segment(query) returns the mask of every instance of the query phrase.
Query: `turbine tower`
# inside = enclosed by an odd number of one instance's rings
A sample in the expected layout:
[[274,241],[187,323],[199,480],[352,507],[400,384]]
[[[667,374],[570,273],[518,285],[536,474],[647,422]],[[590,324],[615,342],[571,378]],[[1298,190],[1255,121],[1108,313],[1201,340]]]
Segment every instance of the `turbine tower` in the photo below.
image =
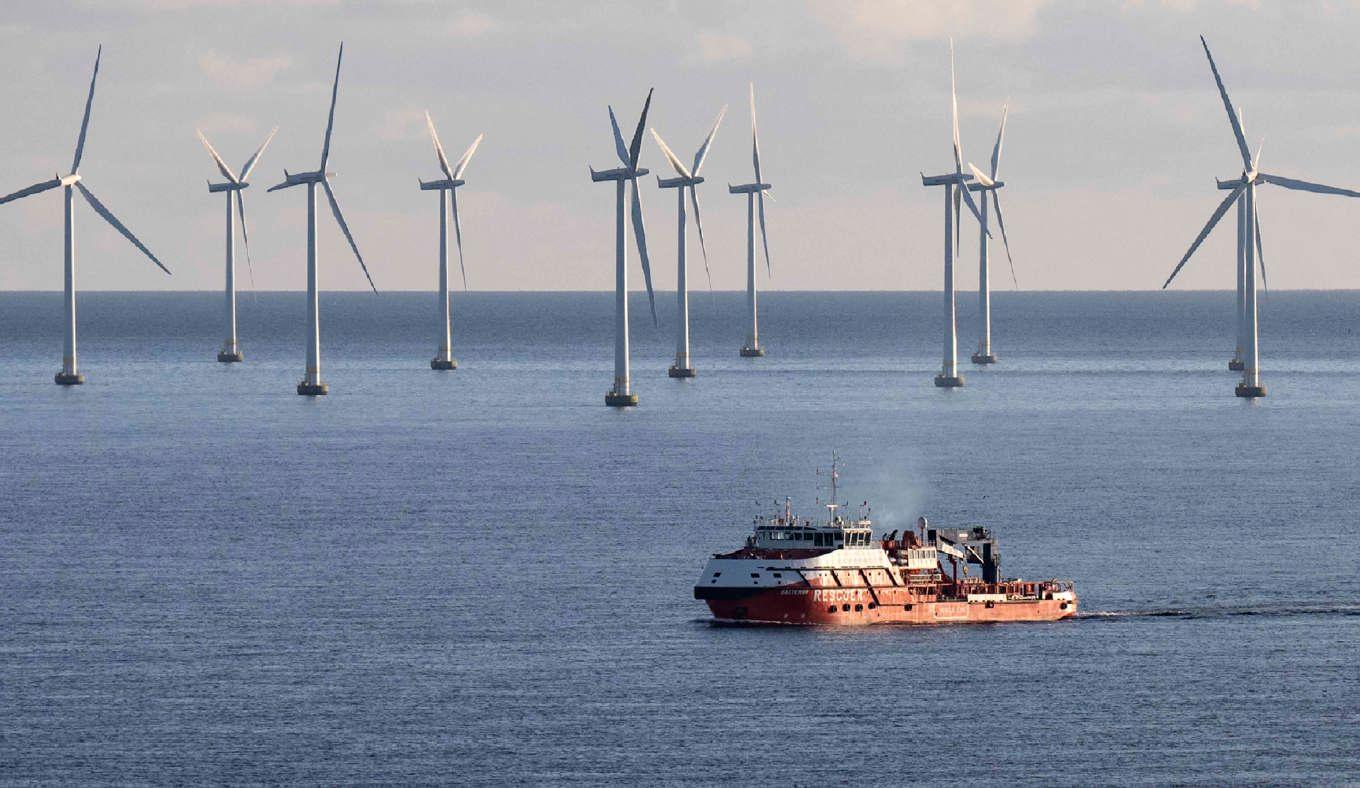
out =
[[1287,189],[1360,198],[1360,192],[1261,172],[1258,168],[1261,148],[1253,158],[1246,143],[1240,118],[1234,109],[1206,42],[1201,35],[1201,41],[1232,129],[1243,166],[1243,173],[1237,178],[1218,182],[1218,188],[1230,192],[1215,210],[1208,221],[1163,285],[1163,290],[1167,287],[1227,211],[1236,203],[1239,211],[1239,244],[1244,300],[1242,314],[1244,325],[1241,333],[1243,376],[1235,388],[1236,397],[1257,398],[1266,396],[1266,388],[1261,382],[1259,363],[1259,333],[1256,278],[1256,265],[1259,258],[1263,281],[1265,273],[1256,197],[1257,185],[1273,184]]
[[755,182],[735,186],[729,185],[729,193],[746,195],[748,202],[747,297],[751,321],[751,329],[746,342],[739,352],[742,357],[761,357],[766,354],[759,344],[754,235],[755,218],[758,213],[762,246],[767,267],[767,276],[771,273],[766,230],[764,193],[771,189],[772,185],[763,181],[761,170],[753,82],[750,86],[750,101],[752,136],[752,158]]
[[227,363],[244,361],[237,339],[237,314],[236,303],[234,229],[235,217],[239,211],[243,240],[249,265],[248,231],[242,191],[250,186],[247,179],[264,151],[277,132],[276,126],[257,150],[244,165],[239,176],[229,168],[202,132],[198,131],[198,137],[209,153],[226,182],[208,183],[209,193],[226,192],[225,321],[227,325],[227,337],[217,355],[217,361]]
[[[923,186],[943,186],[945,195],[944,242],[944,280],[943,285],[944,311],[944,334],[942,370],[934,379],[935,386],[945,388],[956,388],[964,385],[964,378],[958,373],[956,312],[953,268],[954,254],[958,244],[957,223],[962,201],[966,203],[981,225],[983,237],[990,237],[990,233],[970,192],[969,183],[974,180],[975,175],[964,175],[958,120],[957,100],[954,73],[954,46],[950,38],[951,101],[954,171],[945,175],[921,176]],[[970,170],[977,171],[970,163]]]
[[652,94],[650,89],[630,145],[625,146],[612,106],[608,107],[616,154],[623,166],[603,171],[590,170],[592,182],[614,181],[616,185],[616,233],[615,354],[614,383],[605,398],[606,406],[621,407],[636,406],[638,399],[631,389],[629,366],[629,337],[625,238],[626,232],[624,213],[625,190],[631,183],[631,220],[645,281],[654,324],[656,316],[641,201],[637,181],[639,177],[648,174],[648,170],[638,167],[642,138]]
[[692,203],[706,270],[711,290],[711,274],[704,242],[696,187],[705,181],[699,174],[713,139],[726,111],[726,105],[720,111],[710,132],[694,156],[692,169],[688,168],[677,158],[654,128],[651,134],[679,177],[671,179],[658,179],[659,188],[676,188],[678,222],[677,303],[679,316],[675,362],[668,370],[668,375],[673,378],[691,378],[695,376],[690,357],[689,318],[686,261],[686,212],[685,195],[687,190]]
[[999,199],[999,191],[1005,184],[997,179],[1008,108],[1003,106],[1002,117],[990,163],[990,175],[983,174],[977,168],[970,165],[976,182],[969,185],[970,191],[981,191],[979,235],[979,310],[980,328],[978,349],[971,357],[972,363],[980,365],[993,364],[997,361],[991,345],[991,321],[989,255],[989,199],[995,210],[1014,284],[1018,287],[1007,239]]
[[78,371],[77,359],[75,285],[74,193],[78,191],[92,209],[168,275],[170,270],[109,211],[84,183],[79,171],[87,135],[102,50],[102,45],[98,50],[70,173],[64,176],[54,175],[53,179],[40,182],[0,198],[2,204],[61,186],[64,191],[64,342],[62,370],[55,374],[55,384],[66,386],[83,384],[86,378]]
[[427,125],[444,179],[429,181],[420,180],[420,190],[437,190],[440,196],[439,281],[440,299],[442,314],[442,331],[438,354],[429,362],[433,370],[452,370],[457,368],[457,363],[451,354],[451,323],[447,260],[448,254],[447,221],[451,212],[453,221],[464,288],[468,289],[461,242],[461,227],[458,215],[456,189],[466,183],[461,176],[484,136],[479,134],[455,165],[450,167],[431,118],[427,110],[426,115]]
[[316,254],[316,188],[318,184],[322,186],[333,215],[374,292],[376,288],[345,220],[329,182],[335,173],[326,171],[338,92],[338,82],[343,54],[343,41],[339,50],[326,131],[324,135],[319,167],[314,172],[290,173],[285,169],[283,182],[269,188],[270,192],[305,184],[307,188],[307,266],[308,338],[305,373],[296,390],[299,395],[315,396],[328,394],[328,385],[321,381],[320,366],[319,323]]

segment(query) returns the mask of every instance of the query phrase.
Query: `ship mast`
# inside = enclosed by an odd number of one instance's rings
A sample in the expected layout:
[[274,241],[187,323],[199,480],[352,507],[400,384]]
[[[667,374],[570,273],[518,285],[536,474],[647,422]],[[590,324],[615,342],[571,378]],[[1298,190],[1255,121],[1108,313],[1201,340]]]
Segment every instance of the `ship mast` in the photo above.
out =
[[838,493],[837,489],[839,476],[838,467],[839,458],[837,453],[833,450],[830,474],[830,499],[826,506],[828,509],[828,523],[834,523],[836,516],[836,511],[839,507],[837,500]]

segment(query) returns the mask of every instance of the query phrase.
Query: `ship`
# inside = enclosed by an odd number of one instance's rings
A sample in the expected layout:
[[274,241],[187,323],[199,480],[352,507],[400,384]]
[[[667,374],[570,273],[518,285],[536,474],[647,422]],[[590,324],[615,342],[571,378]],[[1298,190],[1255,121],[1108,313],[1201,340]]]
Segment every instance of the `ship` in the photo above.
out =
[[833,455],[826,520],[818,522],[796,516],[789,499],[771,516],[755,517],[754,530],[739,550],[712,555],[694,588],[694,598],[706,603],[717,623],[730,624],[831,625],[913,624],[918,625],[1055,621],[1076,616],[1078,600],[1071,580],[1026,580],[1001,576],[999,543],[987,527],[939,528],[920,516],[914,528],[875,535],[867,500],[852,518],[846,505],[837,503],[838,461]]

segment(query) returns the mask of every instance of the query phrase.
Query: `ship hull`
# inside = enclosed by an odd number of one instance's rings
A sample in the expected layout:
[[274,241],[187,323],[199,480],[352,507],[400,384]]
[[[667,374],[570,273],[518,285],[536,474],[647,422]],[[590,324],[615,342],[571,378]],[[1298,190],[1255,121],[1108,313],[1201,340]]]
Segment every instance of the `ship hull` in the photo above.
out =
[[923,625],[1056,621],[1076,615],[1078,602],[1074,595],[1063,594],[1056,598],[978,599],[943,599],[919,596],[902,587],[880,588],[863,587],[841,588],[786,587],[765,590],[727,589],[697,586],[694,596],[706,602],[715,619],[723,623],[831,626],[858,626],[882,624]]

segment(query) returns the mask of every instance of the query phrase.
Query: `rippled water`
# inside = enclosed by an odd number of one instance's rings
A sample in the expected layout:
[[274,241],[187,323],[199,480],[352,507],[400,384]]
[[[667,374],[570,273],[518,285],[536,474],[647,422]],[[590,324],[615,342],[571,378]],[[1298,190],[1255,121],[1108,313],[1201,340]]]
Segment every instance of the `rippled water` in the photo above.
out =
[[[612,376],[610,294],[455,295],[457,372],[433,373],[435,299],[421,294],[325,294],[322,303],[325,399],[299,398],[304,302],[299,294],[242,295],[243,365],[219,365],[216,294],[88,294],[80,297],[82,388],[53,386],[61,352],[59,294],[0,294],[0,780],[13,782],[282,781],[681,783],[1067,783],[1356,781],[1360,736],[1360,475],[1360,293],[1269,293],[1262,307],[1266,399],[1255,404],[1232,397],[1230,294],[1000,293],[995,298],[996,368],[972,369],[973,298],[959,298],[966,389],[935,390],[939,294],[769,294],[762,298],[765,360],[740,360],[742,295],[694,294],[696,381],[668,380],[674,305],[663,293],[653,329],[642,296],[634,298],[636,410],[607,410],[601,401]],[[753,517],[787,494],[809,512],[831,450],[841,452],[846,497],[870,501],[881,529],[901,528],[923,512],[939,523],[986,523],[1002,538],[1005,574],[1075,579],[1085,614],[1060,624],[849,630],[712,627],[690,591],[708,553],[739,546]]]

